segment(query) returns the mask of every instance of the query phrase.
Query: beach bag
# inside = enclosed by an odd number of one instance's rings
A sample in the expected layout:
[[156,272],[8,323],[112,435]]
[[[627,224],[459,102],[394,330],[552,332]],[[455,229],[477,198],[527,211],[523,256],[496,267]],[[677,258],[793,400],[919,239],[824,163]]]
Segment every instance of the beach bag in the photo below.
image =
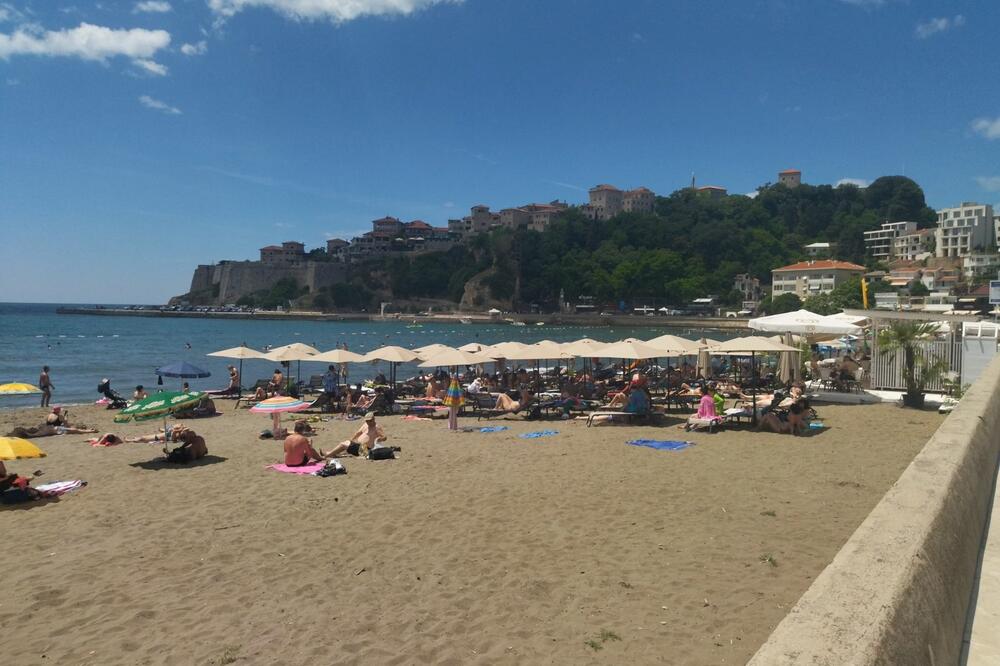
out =
[[394,459],[395,455],[393,449],[387,446],[382,446],[376,448],[370,449],[368,455],[368,460],[381,460]]
[[328,477],[347,473],[346,469],[338,460],[332,460],[327,462],[325,466],[320,470],[316,471],[313,475],[321,477]]

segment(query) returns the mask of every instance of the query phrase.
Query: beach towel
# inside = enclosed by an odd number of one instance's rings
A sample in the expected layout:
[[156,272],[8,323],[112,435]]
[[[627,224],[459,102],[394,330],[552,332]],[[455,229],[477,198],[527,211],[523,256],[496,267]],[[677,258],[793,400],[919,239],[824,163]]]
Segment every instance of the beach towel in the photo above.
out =
[[266,466],[267,469],[271,469],[279,472],[303,475],[312,474],[324,468],[325,466],[325,462],[318,462],[301,466],[289,466],[283,463],[270,465]]
[[491,433],[504,431],[510,428],[507,426],[487,426],[476,429],[476,428],[471,429],[474,431],[477,431],[481,433]]
[[661,440],[638,439],[627,441],[628,445],[647,447],[659,450],[679,451],[689,447],[694,443],[689,441]]
[[559,431],[551,430],[544,430],[538,431],[519,434],[519,438],[526,439],[533,439],[556,435],[559,434]]
[[40,485],[33,487],[44,497],[56,497],[85,486],[87,482],[82,480],[68,480],[64,481],[53,482]]
[[812,421],[808,423],[808,428],[813,429],[823,429],[827,427],[821,422],[816,421]]
[[403,421],[431,421],[432,419],[411,414],[403,417]]

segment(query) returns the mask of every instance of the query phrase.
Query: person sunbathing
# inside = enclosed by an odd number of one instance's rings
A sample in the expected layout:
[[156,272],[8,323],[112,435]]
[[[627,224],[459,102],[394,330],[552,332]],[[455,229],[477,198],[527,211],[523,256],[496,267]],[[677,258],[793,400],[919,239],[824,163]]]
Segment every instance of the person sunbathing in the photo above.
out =
[[300,420],[295,423],[293,431],[284,441],[284,464],[290,467],[304,466],[314,462],[320,462],[325,460],[327,456],[313,448],[312,444],[306,436],[311,430],[306,422]]
[[71,434],[83,434],[98,433],[97,429],[85,427],[76,427],[60,425],[52,425],[48,423],[33,427],[15,427],[7,436],[26,438],[27,439],[58,435]]
[[39,492],[29,486],[31,479],[42,474],[38,470],[30,477],[23,477],[16,474],[8,472],[2,460],[0,460],[0,503],[7,504],[11,504],[41,498]]
[[179,426],[174,428],[174,439],[182,444],[170,451],[164,446],[163,451],[166,455],[167,462],[183,464],[197,460],[206,456],[208,452],[206,443],[203,437],[199,436],[192,430]]
[[506,413],[518,413],[532,404],[535,398],[532,392],[527,387],[522,387],[520,391],[520,396],[518,400],[514,400],[508,395],[504,393],[499,394],[494,409]]
[[[650,413],[651,405],[648,392],[642,386],[637,386],[628,392],[628,398],[625,404],[621,409],[622,413],[638,415],[646,415]],[[615,415],[608,414],[604,415],[596,416],[590,420],[592,425],[599,425],[603,423],[610,423],[615,421]],[[590,417],[579,417],[585,419]]]
[[786,413],[771,411],[763,415],[759,421],[757,430],[774,432],[780,434],[786,434],[801,435],[808,426],[808,415],[811,408],[807,399],[798,399],[791,404]]
[[375,412],[368,412],[365,416],[365,421],[350,438],[338,444],[330,451],[321,455],[326,458],[336,457],[345,452],[353,456],[365,455],[369,449],[377,447],[378,442],[387,440],[384,429],[376,423]]
[[367,412],[374,403],[378,393],[373,392],[371,393],[362,393],[353,406],[354,410]]

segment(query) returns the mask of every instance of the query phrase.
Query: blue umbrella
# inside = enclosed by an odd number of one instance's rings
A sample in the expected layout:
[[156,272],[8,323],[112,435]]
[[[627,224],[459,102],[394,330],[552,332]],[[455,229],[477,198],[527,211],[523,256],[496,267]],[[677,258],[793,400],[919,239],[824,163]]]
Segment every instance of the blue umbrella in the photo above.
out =
[[158,368],[155,371],[157,375],[169,377],[182,378],[202,378],[209,377],[211,373],[186,362],[179,362]]

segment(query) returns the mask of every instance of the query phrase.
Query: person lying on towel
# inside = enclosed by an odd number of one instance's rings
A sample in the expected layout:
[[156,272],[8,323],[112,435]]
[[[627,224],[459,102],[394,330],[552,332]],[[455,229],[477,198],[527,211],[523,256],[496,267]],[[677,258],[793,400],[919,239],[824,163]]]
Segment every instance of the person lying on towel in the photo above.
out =
[[314,449],[306,434],[312,432],[311,427],[303,419],[295,422],[293,431],[284,441],[284,464],[290,467],[304,466],[314,462],[324,461],[328,456]]
[[178,433],[178,427],[173,428],[174,440],[182,443],[179,447],[169,450],[165,447],[163,448],[167,462],[183,464],[197,460],[206,456],[208,452],[206,443],[203,437],[199,436],[192,430],[183,427]]

